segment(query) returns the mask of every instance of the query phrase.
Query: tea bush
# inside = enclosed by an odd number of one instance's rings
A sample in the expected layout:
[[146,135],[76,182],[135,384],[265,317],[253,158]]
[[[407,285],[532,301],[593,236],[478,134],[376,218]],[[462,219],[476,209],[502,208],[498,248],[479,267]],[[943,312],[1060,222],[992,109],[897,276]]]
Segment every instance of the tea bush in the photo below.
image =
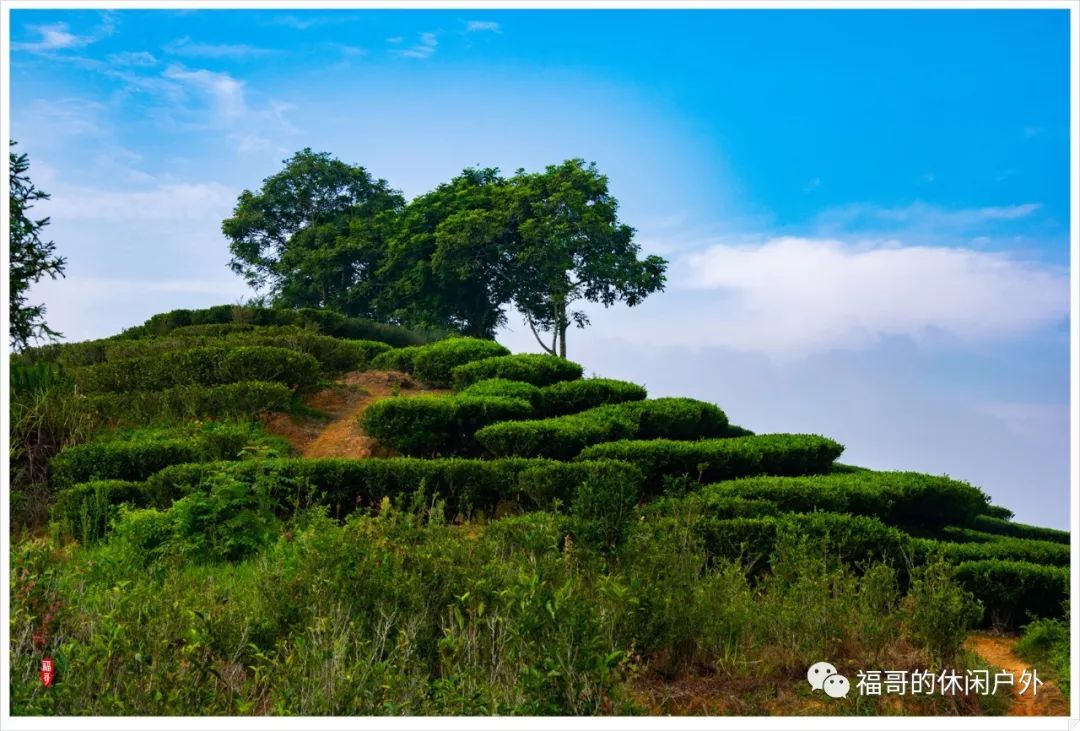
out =
[[596,407],[579,413],[545,419],[498,423],[477,431],[475,439],[496,456],[540,456],[564,459],[573,458],[589,445],[634,437],[655,438],[666,436],[676,439],[692,439],[717,436],[726,430],[727,420],[723,412],[714,405],[692,399],[663,398]]
[[261,381],[243,381],[213,386],[190,384],[154,391],[130,391],[88,395],[80,398],[79,403],[96,421],[116,425],[132,425],[218,417],[225,418],[237,418],[248,417],[271,411],[288,411],[293,407],[294,393],[286,384]]
[[910,631],[926,650],[933,662],[933,669],[940,670],[954,663],[957,658],[968,632],[982,617],[984,611],[973,594],[957,584],[957,571],[951,564],[938,560],[916,568],[912,573],[910,589],[904,603],[909,619],[908,626]]
[[503,346],[491,340],[458,337],[444,340],[420,347],[413,356],[412,373],[423,382],[431,386],[446,387],[451,385],[453,370],[459,366],[484,359],[507,355],[509,351]]
[[537,404],[539,415],[551,417],[581,412],[595,407],[632,401],[643,401],[647,396],[646,389],[636,384],[612,379],[598,378],[569,380],[549,385],[540,391],[540,398]]
[[386,351],[375,356],[369,365],[372,369],[413,373],[415,356],[420,352],[420,346],[409,346]]
[[987,533],[1023,538],[1051,541],[1068,545],[1070,541],[1070,532],[1044,527],[1027,525],[991,515],[983,514],[975,517],[972,522],[972,528]]
[[833,440],[816,435],[770,434],[745,437],[691,441],[677,441],[662,439],[647,441],[624,440],[590,446],[581,451],[579,459],[615,459],[639,465],[645,475],[647,486],[652,495],[662,491],[665,476],[683,475],[702,482],[709,482],[762,474],[792,476],[825,473],[844,447]]
[[531,384],[499,378],[479,380],[459,392],[461,396],[473,396],[507,398],[523,400],[535,408],[539,405],[542,397],[541,389]]
[[981,601],[986,611],[985,620],[994,624],[1014,627],[1039,617],[1060,617],[1064,614],[1063,603],[1068,599],[1069,570],[1068,566],[1048,566],[1020,561],[990,559],[967,561],[957,564],[956,573],[957,580]]
[[431,396],[399,397],[381,400],[368,407],[361,418],[361,423],[366,432],[403,455],[431,457],[476,452],[473,434],[484,425],[507,420],[527,418],[533,410],[528,402],[519,399],[489,396],[462,395],[455,397]]
[[481,380],[496,378],[525,382],[540,387],[581,378],[583,372],[582,365],[550,355],[532,354],[506,355],[481,359],[474,359],[470,362],[454,367],[451,373],[451,380],[454,387],[461,389]]
[[916,538],[916,550],[925,555],[941,554],[954,563],[983,560],[998,559],[1023,561],[1054,566],[1068,566],[1070,562],[1071,548],[1064,544],[1026,539],[1006,538],[991,541],[962,543]]
[[72,374],[77,385],[86,392],[115,392],[159,390],[187,384],[213,385],[245,381],[270,381],[298,387],[311,386],[318,382],[320,375],[317,361],[311,356],[283,348],[263,347],[206,347],[162,353],[158,355],[102,363],[75,369]]
[[1024,625],[1022,635],[1016,646],[1017,653],[1034,666],[1051,669],[1051,678],[1062,688],[1067,698],[1070,694],[1070,642],[1068,621],[1060,619],[1039,619]]
[[801,512],[817,510],[873,516],[889,524],[913,528],[931,528],[970,520],[986,503],[986,496],[981,490],[961,481],[918,473],[861,471],[854,473],[833,473],[803,477],[751,477],[710,485],[701,490],[706,500],[723,497],[771,500],[784,510]]
[[51,519],[61,533],[79,538],[86,545],[106,536],[111,520],[117,516],[117,508],[121,503],[144,508],[150,500],[143,483],[120,480],[99,480],[72,485],[60,490],[56,495],[50,514]]
[[165,467],[177,464],[237,459],[247,456],[271,457],[290,453],[291,449],[283,439],[268,436],[261,428],[249,423],[209,422],[188,427],[152,428],[109,434],[96,441],[66,449],[53,458],[51,465],[52,480],[55,485],[62,486],[94,480],[143,480]]

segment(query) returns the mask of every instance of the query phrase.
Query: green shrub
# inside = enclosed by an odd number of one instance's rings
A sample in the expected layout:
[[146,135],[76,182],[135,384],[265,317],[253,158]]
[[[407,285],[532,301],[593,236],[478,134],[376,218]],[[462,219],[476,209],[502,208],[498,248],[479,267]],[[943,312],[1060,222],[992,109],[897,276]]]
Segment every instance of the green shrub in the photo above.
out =
[[913,571],[909,591],[903,603],[909,618],[907,626],[914,639],[926,649],[936,669],[941,669],[954,662],[971,627],[979,621],[983,614],[983,609],[976,600],[976,595],[965,589],[963,580],[953,566],[944,561],[934,561]]
[[[576,492],[577,485],[594,470],[612,473],[611,461],[583,462],[571,467],[550,460],[513,458],[501,460],[389,458],[385,459],[281,459],[175,465],[156,473],[145,482],[153,506],[163,507],[199,488],[213,475],[221,472],[247,484],[265,484],[278,510],[284,514],[312,505],[328,506],[332,517],[341,518],[359,508],[377,506],[384,496],[401,506],[416,502],[426,506],[442,500],[450,514],[483,511],[490,515],[502,500],[526,506]],[[621,466],[624,481],[640,480],[640,473],[631,466]],[[550,481],[558,495],[543,494],[535,489],[543,478]]]
[[1001,518],[984,514],[973,517],[971,527],[982,532],[1022,538],[1051,541],[1066,544],[1070,543],[1070,534],[1066,531],[1017,523]]
[[234,383],[211,386],[188,384],[157,391],[133,391],[87,395],[80,399],[86,410],[95,415],[102,421],[116,425],[128,425],[219,417],[237,418],[248,417],[271,411],[287,411],[292,407],[294,395],[292,390],[284,384],[260,381],[243,381]]
[[993,505],[988,505],[984,511],[985,516],[986,515],[1004,520],[1011,520],[1014,516],[1014,512],[1001,506]]
[[502,397],[461,395],[457,397],[432,396],[399,397],[377,401],[366,409],[361,419],[362,427],[383,444],[409,456],[445,456],[475,451],[473,435],[477,429],[495,422],[529,417],[532,409],[527,401]]
[[86,545],[106,536],[110,521],[117,515],[117,506],[124,503],[143,508],[148,502],[148,496],[142,483],[119,480],[101,480],[72,485],[57,492],[51,511],[51,518],[64,534],[79,537]]
[[662,489],[664,476],[683,475],[706,482],[763,474],[776,475],[803,475],[827,472],[833,461],[844,449],[835,441],[816,435],[770,434],[746,437],[692,441],[677,441],[662,439],[647,441],[625,440],[591,446],[581,452],[579,459],[615,459],[639,465],[645,475],[647,487],[655,495]]
[[1069,698],[1070,691],[1070,639],[1068,621],[1059,619],[1039,619],[1024,625],[1022,635],[1016,646],[1017,653],[1034,666],[1050,668],[1056,677],[1055,679]]
[[540,399],[537,404],[539,412],[546,417],[552,417],[581,412],[593,408],[605,405],[644,400],[647,396],[645,388],[636,384],[612,379],[598,378],[570,380],[552,384],[542,389],[540,393]]
[[495,357],[472,358],[470,362],[454,367],[451,374],[452,385],[456,388],[461,389],[481,380],[497,378],[526,382],[538,387],[548,386],[557,383],[581,378],[583,370],[581,365],[555,356],[535,354],[508,354]]
[[438,339],[442,334],[410,330],[399,326],[383,324],[362,318],[345,316],[331,311],[307,308],[297,310],[224,305],[199,310],[176,310],[153,316],[142,325],[125,330],[117,339],[126,339],[168,335],[177,328],[205,325],[235,325],[245,330],[250,326],[292,326],[315,330],[330,337],[380,341],[395,347],[418,345]]
[[662,398],[601,406],[578,413],[545,419],[498,423],[479,430],[475,436],[477,441],[497,456],[541,456],[562,459],[573,458],[589,445],[641,436],[645,438],[669,437],[675,439],[692,439],[717,436],[727,428],[726,416],[714,405],[690,399]]
[[319,369],[317,361],[311,356],[283,348],[261,347],[207,347],[161,353],[157,355],[105,363],[75,369],[72,375],[80,388],[88,392],[114,392],[160,390],[186,384],[212,385],[245,381],[265,381],[278,382],[293,386],[311,386],[319,381]]
[[53,483],[58,487],[96,480],[143,480],[167,466],[191,462],[237,459],[247,456],[275,456],[290,451],[287,443],[277,437],[270,437],[252,423],[208,423],[191,427],[157,429],[151,428],[111,434],[97,441],[68,448],[57,455],[50,464]]
[[413,359],[413,374],[426,384],[438,387],[447,387],[451,385],[453,371],[456,367],[479,360],[506,355],[510,352],[503,346],[493,341],[473,338],[455,337],[420,347]]
[[575,534],[584,545],[602,550],[610,550],[622,543],[634,508],[641,497],[641,481],[627,480],[625,468],[616,464],[609,468],[604,466],[595,467],[583,480],[577,490],[572,502],[572,524]]
[[1022,561],[1055,566],[1068,566],[1070,562],[1070,546],[1046,541],[1011,538],[1002,538],[997,540],[965,543],[927,539],[917,539],[916,544],[917,550],[927,555],[941,554],[954,563],[996,559]]
[[375,356],[370,363],[370,368],[377,370],[396,371],[412,373],[414,369],[414,361],[416,356],[420,351],[420,346],[409,346],[386,351]]
[[524,400],[536,408],[541,400],[541,389],[529,383],[498,378],[477,381],[461,391],[460,396],[474,396],[508,398]]
[[978,560],[959,563],[956,570],[958,581],[982,602],[986,610],[985,619],[996,625],[1016,626],[1039,617],[1059,617],[1063,615],[1063,604],[1068,597],[1069,567],[1047,566],[1019,561],[991,560]]
[[786,511],[808,511],[819,510],[850,513],[877,517],[886,523],[911,528],[933,529],[951,523],[962,523],[977,513],[986,502],[985,493],[967,483],[943,477],[907,472],[884,472],[861,471],[852,473],[837,473],[800,477],[752,477],[719,483],[703,488],[702,493],[707,499],[718,497],[735,497],[770,500]]
[[578,488],[591,476],[596,476],[599,483],[605,480],[618,480],[624,485],[626,490],[636,495],[640,494],[643,479],[640,470],[626,463],[613,460],[598,460],[591,462],[563,462],[544,460],[535,460],[536,466],[527,467],[520,472],[517,479],[522,502],[526,507],[543,510],[553,510],[571,505],[578,493]]

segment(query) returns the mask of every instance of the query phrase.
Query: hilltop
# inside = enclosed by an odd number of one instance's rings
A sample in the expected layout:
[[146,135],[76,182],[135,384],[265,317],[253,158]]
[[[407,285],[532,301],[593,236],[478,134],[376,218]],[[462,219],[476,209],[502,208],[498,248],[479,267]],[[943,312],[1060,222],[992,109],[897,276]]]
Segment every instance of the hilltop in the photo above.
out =
[[[943,476],[870,470],[840,462],[844,446],[822,434],[756,434],[735,424],[721,406],[689,398],[651,398],[643,385],[583,375],[582,366],[554,355],[512,354],[496,341],[417,331],[322,311],[223,306],[164,313],[108,339],[27,349],[12,358],[12,712],[19,714],[227,714],[956,713],[1002,713],[1009,704],[1003,696],[823,697],[806,685],[806,667],[825,658],[854,677],[856,669],[976,668],[1005,660],[975,656],[986,630],[1027,633],[1018,650],[1037,663],[1057,712],[1067,689],[1069,533],[1020,523],[976,486]],[[58,662],[58,683],[45,691],[37,680],[37,662],[45,654]]]

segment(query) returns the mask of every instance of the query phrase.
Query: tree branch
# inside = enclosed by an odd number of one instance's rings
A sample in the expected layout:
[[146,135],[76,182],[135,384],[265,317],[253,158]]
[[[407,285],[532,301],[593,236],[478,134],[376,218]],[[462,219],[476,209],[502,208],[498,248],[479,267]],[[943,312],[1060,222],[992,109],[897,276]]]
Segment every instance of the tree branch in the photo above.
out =
[[539,335],[530,316],[526,312],[525,315],[526,320],[534,336],[545,352],[551,355],[556,355],[555,351],[544,344]]

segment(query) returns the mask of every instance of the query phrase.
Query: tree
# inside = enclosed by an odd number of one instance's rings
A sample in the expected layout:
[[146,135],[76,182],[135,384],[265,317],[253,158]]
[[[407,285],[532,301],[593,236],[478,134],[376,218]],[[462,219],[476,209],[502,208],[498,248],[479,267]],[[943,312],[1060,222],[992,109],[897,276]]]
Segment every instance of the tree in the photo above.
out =
[[[17,154],[13,151],[9,153],[10,250],[9,295],[10,342],[14,350],[25,348],[31,340],[58,339],[61,334],[49,328],[45,321],[45,304],[30,305],[27,300],[28,288],[46,275],[53,279],[64,276],[65,258],[54,254],[55,243],[41,240],[42,231],[49,223],[49,217],[34,220],[27,215],[35,201],[48,199],[49,195],[35,187],[28,176],[29,160],[27,153]],[[10,141],[12,149],[18,143]]]
[[469,168],[449,182],[411,201],[401,213],[383,272],[383,310],[396,320],[412,326],[449,328],[470,336],[492,338],[497,328],[506,322],[505,306],[513,299],[512,267],[518,239],[510,186],[496,168],[478,169]]
[[[572,323],[582,329],[590,323],[584,311],[571,309],[575,302],[584,301],[611,306],[620,301],[632,307],[664,287],[667,262],[659,256],[639,257],[640,248],[633,240],[634,229],[618,221],[616,199],[609,193],[607,177],[599,173],[596,166],[575,158],[536,174],[519,171],[512,180],[514,214],[518,237],[514,261],[513,299],[542,348],[548,353],[566,358],[566,333]],[[540,336],[540,332],[551,332],[550,346]]]
[[382,262],[388,236],[396,214],[404,204],[401,194],[381,179],[375,181],[366,170],[306,148],[285,161],[283,170],[265,179],[258,192],[242,191],[232,216],[224,221],[221,229],[230,242],[230,267],[256,289],[264,289],[272,305],[291,307],[324,307],[352,315],[369,315],[377,292],[374,277]]

